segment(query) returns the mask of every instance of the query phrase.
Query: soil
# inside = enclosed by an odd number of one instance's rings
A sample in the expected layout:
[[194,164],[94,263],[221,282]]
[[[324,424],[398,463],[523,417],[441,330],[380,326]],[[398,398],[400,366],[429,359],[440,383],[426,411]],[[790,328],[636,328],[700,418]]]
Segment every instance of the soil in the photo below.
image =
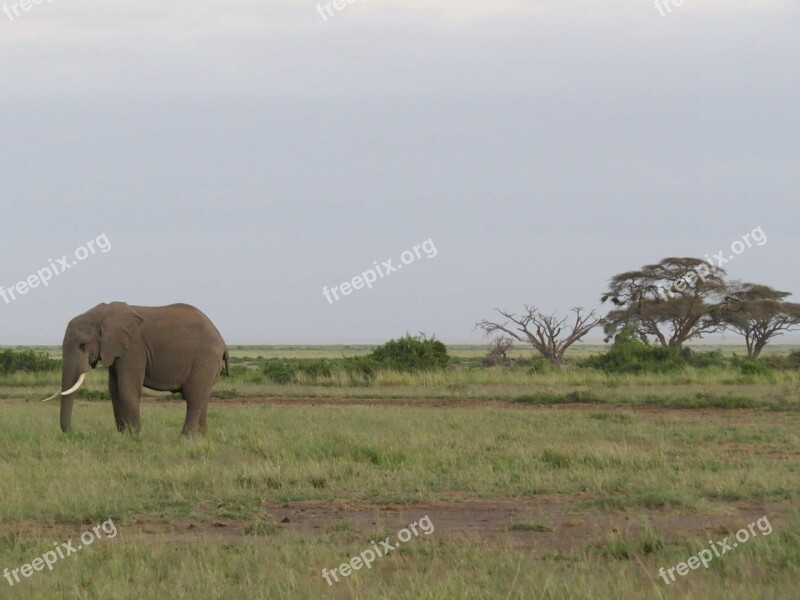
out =
[[[519,501],[475,501],[380,505],[342,501],[330,503],[314,501],[264,505],[262,522],[275,524],[280,530],[266,535],[284,535],[308,538],[325,536],[332,526],[344,521],[359,538],[391,536],[395,540],[398,531],[427,516],[435,528],[436,539],[441,541],[456,538],[477,543],[517,547],[535,551],[569,551],[580,550],[613,534],[635,537],[648,530],[663,538],[720,540],[768,514],[771,526],[779,528],[784,514],[792,512],[791,507],[778,504],[732,503],[715,507],[713,514],[685,514],[645,509],[634,513],[587,511],[579,508],[580,497],[562,498],[553,497]],[[117,526],[121,539],[129,538],[149,540],[153,543],[227,543],[254,539],[249,533],[252,522],[209,518],[166,523],[127,518]],[[0,524],[0,533],[17,532],[26,537],[49,537],[53,539],[77,539],[92,523],[73,524],[59,523],[24,522]]]

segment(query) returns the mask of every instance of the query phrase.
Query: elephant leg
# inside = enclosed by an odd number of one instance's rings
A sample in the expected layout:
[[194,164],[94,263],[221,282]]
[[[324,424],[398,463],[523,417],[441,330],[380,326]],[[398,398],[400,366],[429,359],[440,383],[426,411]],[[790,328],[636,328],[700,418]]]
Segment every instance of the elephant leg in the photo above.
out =
[[121,369],[116,369],[116,377],[118,384],[119,403],[118,401],[120,419],[122,425],[120,431],[128,430],[137,434],[141,431],[140,412],[140,401],[143,382],[143,375],[137,375]]
[[193,371],[183,388],[182,392],[187,404],[187,412],[182,435],[188,435],[198,433],[205,434],[207,428],[206,424],[207,410],[210,394],[218,374],[215,370],[207,370],[198,373]]
[[207,421],[208,401],[204,403],[204,404],[200,414],[199,425],[199,432],[201,435],[205,435],[207,431]]
[[112,366],[109,370],[109,391],[111,398],[115,421],[117,429],[120,432],[124,431],[125,426],[125,422],[121,405],[118,382],[115,370]]

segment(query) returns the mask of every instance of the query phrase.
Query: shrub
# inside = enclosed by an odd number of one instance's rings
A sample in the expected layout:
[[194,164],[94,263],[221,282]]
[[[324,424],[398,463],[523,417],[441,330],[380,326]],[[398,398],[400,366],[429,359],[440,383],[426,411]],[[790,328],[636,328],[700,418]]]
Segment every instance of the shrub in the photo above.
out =
[[[356,385],[370,380],[374,375],[375,365],[368,357],[360,356],[334,361],[323,359],[301,360],[283,360],[275,358],[266,360],[261,366],[261,374],[272,382],[282,385],[301,382],[320,384],[319,379],[330,379],[337,371],[346,373],[352,384]],[[241,375],[243,380],[249,380],[245,372],[251,372],[245,367],[236,367],[231,371],[235,375]]]
[[649,372],[660,373],[684,369],[685,363],[680,352],[675,348],[660,346],[651,346],[636,337],[634,327],[626,326],[615,338],[614,344],[607,352],[588,357],[581,362],[582,366],[599,369],[609,373],[638,373]]
[[695,351],[688,347],[681,349],[681,357],[687,365],[697,368],[722,367],[727,366],[727,361],[721,350],[705,351],[701,352]]
[[[764,363],[774,370],[795,370],[800,369],[800,351],[793,351],[786,355],[782,354],[772,354],[762,355],[758,360]],[[745,358],[735,364],[740,365],[749,359]]]
[[275,383],[282,384],[287,384],[293,381],[297,370],[295,365],[279,359],[267,359],[261,367],[262,372],[267,378]]
[[313,360],[306,360],[295,363],[296,371],[302,373],[311,378],[330,377],[332,373],[332,367],[330,361],[323,359],[317,359]]
[[539,356],[530,359],[528,371],[529,374],[544,374],[551,373],[559,369],[550,361],[544,357]]
[[[434,339],[407,336],[398,340],[392,340],[377,348],[370,355],[350,357],[335,361],[323,359],[305,360],[285,360],[274,358],[264,361],[261,367],[261,373],[272,382],[279,384],[286,384],[310,381],[319,384],[320,379],[329,379],[337,373],[345,373],[351,385],[360,385],[370,382],[378,369],[388,369],[405,372],[425,371],[445,367],[448,363],[449,359],[445,345]],[[238,375],[237,367],[234,367],[233,373]]]
[[744,359],[739,366],[741,375],[756,375],[754,376],[771,375],[774,373],[772,367],[766,363],[762,361],[750,359]]
[[60,369],[60,361],[51,358],[45,353],[31,350],[17,351],[9,349],[0,350],[0,374],[8,374],[20,371],[31,372],[52,371]]
[[356,384],[369,381],[375,376],[376,365],[370,356],[357,356],[345,358],[342,363],[342,367],[348,375],[351,383]]
[[501,366],[507,366],[511,364],[511,359],[507,354],[513,347],[514,339],[506,336],[500,336],[491,340],[485,356],[482,361],[483,365],[488,367]]
[[416,337],[407,335],[399,339],[390,341],[375,349],[369,356],[370,360],[379,368],[390,369],[403,372],[412,372],[434,370],[446,367],[449,361],[446,345],[434,338],[429,339],[423,335]]

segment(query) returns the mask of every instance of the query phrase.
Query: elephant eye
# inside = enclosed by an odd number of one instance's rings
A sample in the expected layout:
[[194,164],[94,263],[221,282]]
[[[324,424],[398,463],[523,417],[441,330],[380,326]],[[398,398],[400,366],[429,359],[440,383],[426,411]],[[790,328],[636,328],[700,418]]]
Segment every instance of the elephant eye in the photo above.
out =
[[81,343],[80,342],[79,347],[82,351],[85,351],[86,349],[86,345],[85,343]]

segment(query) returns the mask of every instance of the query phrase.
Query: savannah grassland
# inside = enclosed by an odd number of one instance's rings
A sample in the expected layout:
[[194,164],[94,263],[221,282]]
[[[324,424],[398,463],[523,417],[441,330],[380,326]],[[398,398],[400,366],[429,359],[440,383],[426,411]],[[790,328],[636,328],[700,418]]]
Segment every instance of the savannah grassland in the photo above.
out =
[[[138,437],[116,434],[102,369],[92,372],[75,408],[73,434],[59,433],[57,405],[36,402],[58,388],[59,373],[13,374],[0,379],[0,568],[14,569],[111,517],[120,533],[114,540],[101,540],[12,587],[0,578],[0,598],[299,598],[502,598],[796,598],[800,569],[800,375],[797,370],[747,376],[732,368],[693,369],[666,375],[615,376],[569,367],[560,372],[523,368],[480,368],[480,348],[451,348],[457,364],[443,372],[413,375],[382,372],[366,383],[340,375],[282,385],[266,381],[256,367],[260,356],[304,359],[354,355],[367,348],[233,348],[232,377],[220,379],[209,414],[209,434],[203,439],[179,440],[185,405],[167,394],[149,394],[142,407],[143,433]],[[321,576],[322,568],[333,568],[427,514],[436,531],[416,538],[329,588]],[[769,517],[773,534],[756,537],[668,586],[658,576],[659,567],[671,567],[763,516]]]

